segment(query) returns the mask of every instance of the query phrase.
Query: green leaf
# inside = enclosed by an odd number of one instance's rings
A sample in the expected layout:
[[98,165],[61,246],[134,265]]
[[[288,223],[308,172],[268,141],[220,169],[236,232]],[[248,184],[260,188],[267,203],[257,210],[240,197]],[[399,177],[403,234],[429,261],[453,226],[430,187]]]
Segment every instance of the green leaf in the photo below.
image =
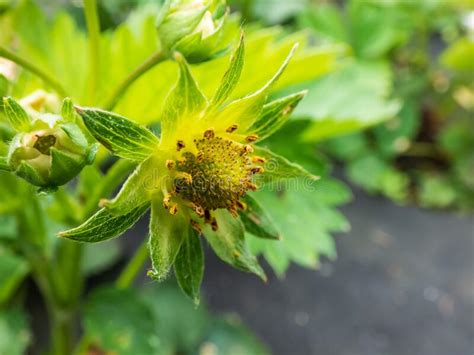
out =
[[30,126],[30,119],[27,113],[13,98],[9,97],[3,97],[3,106],[5,113],[14,129],[18,131],[27,131]]
[[185,236],[182,244],[176,257],[174,268],[177,281],[183,292],[193,300],[196,306],[200,303],[200,288],[204,272],[204,257],[200,237],[192,228],[188,228],[188,232]]
[[63,101],[61,108],[61,115],[64,120],[70,122],[74,122],[75,120],[75,111],[73,103],[71,99],[66,97]]
[[128,178],[115,198],[111,200],[102,200],[100,203],[101,206],[106,208],[113,214],[117,216],[128,213],[144,203],[150,200],[151,192],[160,187],[154,185],[153,176],[154,169],[157,169],[157,163],[155,158],[151,156],[141,163]]
[[225,73],[219,86],[213,98],[211,103],[211,107],[217,107],[224,103],[228,98],[236,86],[239,81],[242,71],[244,64],[245,49],[244,38],[244,34],[242,31],[241,34],[240,41],[238,46],[233,53],[230,59],[230,63],[229,67]]
[[166,139],[168,133],[171,132],[182,123],[184,119],[195,119],[199,117],[199,113],[207,106],[207,100],[200,90],[195,80],[192,75],[188,64],[183,56],[179,53],[175,53],[174,56],[179,65],[179,75],[178,82],[169,95],[166,101],[162,119],[162,130],[164,139]]
[[125,289],[121,290],[110,288],[103,288],[94,291],[89,297],[85,306],[84,319],[84,326],[85,336],[90,342],[91,346],[100,349],[101,352],[120,355],[141,354],[160,354],[159,350],[160,340],[156,331],[156,322],[152,312],[149,306],[143,302],[133,289]]
[[11,308],[0,310],[0,354],[17,355],[24,355],[32,338],[31,333],[28,326],[27,317],[24,311],[18,308]]
[[274,239],[278,240],[281,239],[280,234],[270,215],[263,208],[258,202],[258,201],[248,194],[242,199],[246,206],[246,209],[240,213],[240,217],[245,227],[246,232],[248,232],[258,237],[269,239]]
[[256,181],[257,183],[268,184],[277,183],[282,180],[301,178],[308,179],[308,184],[318,179],[318,177],[310,173],[300,165],[289,161],[285,158],[265,148],[254,146],[255,151],[255,155],[259,156],[265,159],[264,169],[264,173],[257,176]]
[[152,202],[150,226],[149,247],[153,270],[150,272],[150,276],[158,280],[164,279],[168,273],[175,260],[176,256],[185,237],[188,232],[189,224],[183,213],[178,211],[177,215],[171,215],[169,211],[165,209],[161,200],[155,198]]
[[192,354],[195,350],[199,348],[208,330],[212,317],[206,309],[205,305],[201,304],[199,307],[195,307],[178,287],[172,281],[158,284],[155,283],[147,285],[143,288],[143,298],[157,320],[156,325],[156,334],[159,334],[163,350],[162,354]]
[[313,123],[303,135],[304,139],[310,141],[327,139],[327,138],[345,134],[372,126],[395,116],[400,108],[398,101],[388,99],[391,89],[391,73],[388,65],[380,63],[371,63],[353,62],[341,69],[313,83],[309,88],[309,92],[296,109],[294,115],[300,117],[308,117]]
[[336,256],[335,245],[330,233],[337,232],[345,232],[349,230],[349,224],[342,214],[333,207],[348,201],[350,193],[346,187],[334,180],[324,178],[315,185],[307,187],[296,185],[275,191],[275,189],[263,189],[256,194],[261,205],[267,210],[281,234],[282,238],[280,241],[267,240],[260,238],[248,238],[251,249],[256,254],[262,254],[279,276],[283,275],[291,261],[306,267],[314,268],[319,265],[319,256],[324,255],[333,260]]
[[206,344],[212,344],[217,354],[231,354],[235,355],[239,354],[264,355],[269,355],[270,353],[256,336],[243,324],[239,318],[228,316],[227,318],[215,320],[211,326],[209,333],[206,338]]
[[217,222],[218,228],[215,232],[207,223],[204,227],[204,234],[215,253],[225,262],[241,270],[255,274],[265,281],[266,279],[265,273],[258,263],[257,259],[252,255],[247,246],[244,235],[244,227],[240,219],[232,217],[227,210],[217,210],[213,212]]
[[7,302],[27,275],[29,271],[29,266],[26,260],[6,249],[0,247],[0,304]]
[[304,97],[308,91],[303,91],[273,101],[265,105],[260,115],[249,130],[250,131],[258,135],[260,141],[270,136],[282,127],[298,104]]
[[81,242],[92,243],[96,243],[117,237],[133,226],[149,208],[149,203],[145,203],[134,210],[126,214],[119,216],[112,215],[108,210],[104,208],[100,210],[85,222],[81,225],[75,228],[59,233],[59,236],[65,238]]
[[84,123],[93,136],[108,149],[113,153],[122,158],[139,161],[143,161],[152,154],[159,143],[158,139],[151,131],[144,127],[137,124],[126,118],[113,113],[97,109],[79,108],[75,108],[83,119]]

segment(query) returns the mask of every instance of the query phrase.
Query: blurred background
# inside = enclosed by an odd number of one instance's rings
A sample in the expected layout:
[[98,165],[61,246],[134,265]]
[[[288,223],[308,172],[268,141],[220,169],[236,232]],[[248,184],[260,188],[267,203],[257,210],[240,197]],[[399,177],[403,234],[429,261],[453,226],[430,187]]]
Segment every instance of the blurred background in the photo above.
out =
[[[158,287],[150,296],[165,325],[162,330],[169,336],[171,353],[232,354],[413,355],[474,355],[474,88],[474,4],[472,0],[364,0],[332,1],[234,0],[230,2],[233,11],[241,13],[242,21],[247,28],[278,26],[281,30],[280,36],[305,32],[315,50],[336,49],[340,56],[333,70],[313,80],[284,88],[279,95],[307,87],[309,92],[283,131],[267,143],[277,151],[312,167],[324,177],[321,189],[307,199],[281,204],[279,216],[294,217],[290,212],[297,208],[305,218],[286,223],[282,228],[311,232],[311,236],[288,242],[289,257],[277,260],[264,252],[258,244],[252,246],[256,253],[263,253],[262,261],[269,276],[268,283],[225,266],[211,251],[206,253],[203,306],[196,311],[176,290],[174,281]],[[91,266],[88,287],[113,279],[146,232],[147,224],[143,221],[118,242],[107,244],[90,257],[101,255],[101,263]],[[108,0],[99,2],[102,31],[112,30],[125,20],[132,9],[157,2],[146,0]],[[41,1],[42,7],[51,13],[66,9],[81,23],[81,2]],[[31,296],[28,301],[35,333],[42,334],[42,309]],[[142,284],[149,288],[151,282],[143,275]],[[304,254],[309,244],[316,254]],[[33,343],[42,344],[41,335]]]

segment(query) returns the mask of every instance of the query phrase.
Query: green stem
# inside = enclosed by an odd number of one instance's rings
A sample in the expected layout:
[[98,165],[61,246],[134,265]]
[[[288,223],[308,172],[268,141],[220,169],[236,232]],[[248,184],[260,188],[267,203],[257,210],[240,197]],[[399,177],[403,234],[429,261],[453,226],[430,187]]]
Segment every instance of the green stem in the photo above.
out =
[[148,249],[148,245],[147,240],[144,240],[138,249],[136,250],[134,255],[122,272],[116,282],[116,287],[122,289],[130,287],[140,271],[142,270],[145,263],[148,259],[149,254]]
[[46,83],[52,87],[57,93],[64,97],[68,96],[67,95],[66,91],[61,84],[52,77],[33,64],[11,52],[5,48],[0,47],[0,56],[9,60],[15,63],[34,74],[40,78]]
[[164,51],[158,50],[160,51],[155,52],[125,78],[123,82],[118,85],[109,99],[104,106],[106,110],[110,111],[116,106],[118,102],[125,93],[130,86],[139,78],[144,74],[151,69],[156,65],[165,60],[167,57]]
[[99,78],[100,70],[100,24],[97,9],[97,4],[96,0],[84,0],[84,12],[88,34],[89,48],[89,72],[87,93],[94,99],[97,92],[97,79]]
[[74,330],[73,313],[69,312],[64,312],[55,310],[52,316],[51,329],[52,355],[65,355],[70,354],[73,346],[73,342]]

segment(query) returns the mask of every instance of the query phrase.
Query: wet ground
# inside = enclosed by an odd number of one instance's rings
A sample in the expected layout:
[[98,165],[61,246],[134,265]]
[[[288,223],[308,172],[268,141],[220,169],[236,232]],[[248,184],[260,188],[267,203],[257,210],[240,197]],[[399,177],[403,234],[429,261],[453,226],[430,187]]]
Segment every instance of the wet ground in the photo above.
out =
[[217,312],[237,312],[243,320],[270,348],[274,354],[289,355],[307,354],[330,355],[474,355],[474,218],[439,212],[425,211],[412,207],[399,207],[384,199],[371,197],[356,192],[355,201],[343,209],[352,224],[352,232],[337,236],[339,258],[335,263],[325,262],[319,272],[292,266],[284,281],[271,277],[268,284],[263,284],[256,278],[224,266],[212,253],[208,253],[204,289],[211,308]]

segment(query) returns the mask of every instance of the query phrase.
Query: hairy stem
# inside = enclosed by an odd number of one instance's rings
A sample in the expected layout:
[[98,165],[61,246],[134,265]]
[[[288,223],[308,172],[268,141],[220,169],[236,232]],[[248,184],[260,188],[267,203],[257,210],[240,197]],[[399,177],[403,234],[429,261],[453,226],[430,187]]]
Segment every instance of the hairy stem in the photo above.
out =
[[136,251],[132,258],[126,266],[120,275],[116,282],[117,288],[124,289],[130,287],[140,271],[143,269],[145,263],[148,259],[148,244],[146,238]]
[[48,74],[30,62],[25,59],[20,57],[3,47],[0,47],[0,57],[2,57],[13,62],[34,74],[43,80],[46,84],[50,86],[61,96],[66,97],[67,95],[66,91],[61,84]]
[[97,94],[97,83],[100,73],[100,24],[97,9],[97,4],[96,0],[84,0],[84,12],[88,34],[89,48],[89,72],[87,92],[90,96],[86,96],[94,100]]
[[121,82],[113,92],[110,99],[106,103],[104,106],[106,110],[110,111],[114,108],[130,86],[139,78],[144,74],[151,69],[156,65],[163,61],[167,58],[165,52],[159,50],[154,53],[148,58],[125,78],[123,82]]

